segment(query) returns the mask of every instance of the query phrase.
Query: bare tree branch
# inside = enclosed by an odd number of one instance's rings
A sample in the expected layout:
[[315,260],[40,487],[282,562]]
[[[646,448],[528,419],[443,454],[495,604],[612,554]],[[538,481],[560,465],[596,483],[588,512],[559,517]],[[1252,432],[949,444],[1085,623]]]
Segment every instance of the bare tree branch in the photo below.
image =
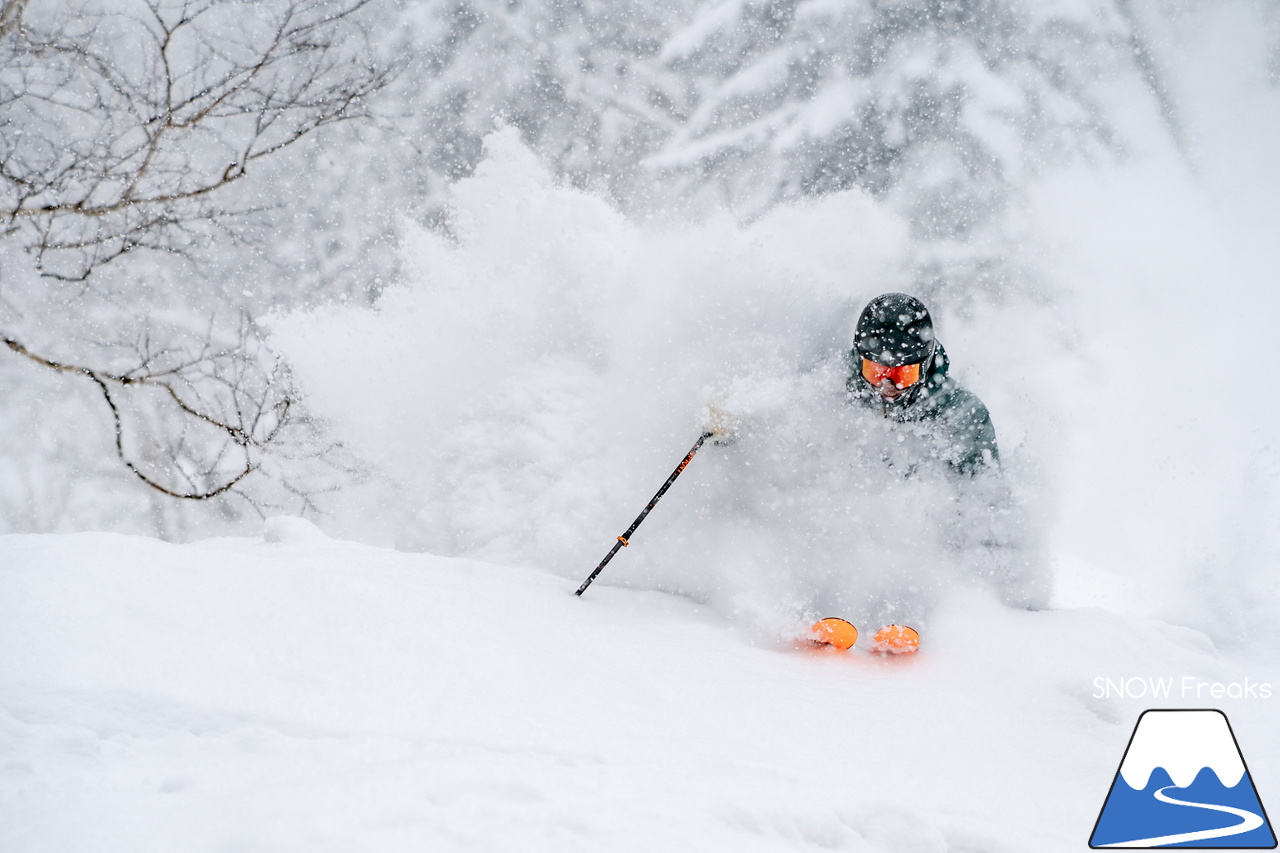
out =
[[[235,300],[177,300],[169,318],[154,322],[148,318],[157,283],[118,273],[146,255],[194,259],[220,242],[239,240],[237,229],[269,205],[238,190],[262,162],[327,126],[363,117],[366,103],[387,83],[392,72],[375,61],[359,16],[373,0],[199,0],[121,0],[105,6],[89,0],[62,0],[28,10],[27,0],[4,0],[0,12],[0,249],[26,250],[47,290],[39,312],[62,311],[61,333],[50,339],[46,328],[24,331],[21,310],[0,312],[0,337],[9,351],[58,375],[83,377],[99,390],[113,421],[116,457],[133,476],[161,495],[191,501],[237,495],[261,510],[267,503],[250,484],[276,459],[270,478],[311,507],[312,487],[293,480],[287,465],[299,456],[329,453],[298,405],[288,371],[266,347]],[[97,321],[75,307],[92,292],[106,310],[131,319],[107,335],[86,327]],[[115,359],[103,365],[97,356],[49,357],[50,347],[65,351],[77,342],[105,349]],[[0,267],[0,290],[10,306],[15,283],[10,266]],[[163,284],[195,294],[208,283],[195,280]],[[65,285],[80,289],[64,298],[50,296]]]
[[22,15],[29,0],[4,0],[3,6],[0,10],[0,41],[12,32],[18,30],[22,24]]
[[[235,206],[218,205],[213,197],[245,176],[251,164],[291,146],[323,126],[363,116],[363,103],[386,84],[391,74],[352,50],[362,37],[351,18],[370,1],[282,0],[250,5],[221,0],[183,9],[172,21],[162,0],[134,0],[129,28],[109,36],[98,23],[50,32],[24,32],[0,54],[0,124],[35,129],[0,142],[0,220],[11,235],[21,232],[44,273],[76,281],[137,246],[171,249],[181,221],[231,219],[243,212]],[[131,57],[120,56],[135,36],[147,47]],[[249,8],[258,18],[241,20]]]
[[[264,451],[278,433],[294,401],[288,396],[270,405],[276,422],[274,427],[260,438],[254,434],[266,407],[261,400],[249,429],[223,422],[187,402],[167,378],[179,374],[185,369],[199,366],[204,360],[193,361],[179,367],[152,374],[143,369],[123,374],[107,372],[54,360],[33,352],[15,338],[5,337],[2,341],[11,351],[47,368],[63,373],[82,376],[90,380],[100,389],[113,417],[117,454],[122,463],[141,481],[160,492],[171,497],[190,500],[207,500],[229,491],[260,466],[254,461],[253,451]],[[112,387],[127,388],[131,386],[150,386],[160,388],[181,411],[201,422],[225,433],[243,451],[244,461],[219,484],[206,488],[181,491],[163,484],[145,473],[130,459],[125,447],[125,431],[120,409],[112,393]],[[209,473],[218,468],[218,458]]]

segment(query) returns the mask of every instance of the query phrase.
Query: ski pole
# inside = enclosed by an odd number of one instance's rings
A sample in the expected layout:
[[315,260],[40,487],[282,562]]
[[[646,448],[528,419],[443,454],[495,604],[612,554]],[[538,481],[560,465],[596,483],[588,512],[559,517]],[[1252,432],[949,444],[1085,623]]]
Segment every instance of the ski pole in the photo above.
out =
[[697,440],[691,449],[647,505],[623,535],[617,537],[617,541],[595,569],[578,588],[575,594],[580,597],[622,547],[628,546],[630,537],[647,516],[676,479],[688,465],[705,441],[714,435],[714,432],[704,432]]

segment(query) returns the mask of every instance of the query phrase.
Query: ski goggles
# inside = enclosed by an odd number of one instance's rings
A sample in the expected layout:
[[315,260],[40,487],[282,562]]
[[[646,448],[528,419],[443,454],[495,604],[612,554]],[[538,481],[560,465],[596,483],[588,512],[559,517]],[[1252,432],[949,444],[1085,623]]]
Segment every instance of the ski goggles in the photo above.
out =
[[906,388],[918,382],[922,376],[923,362],[893,367],[879,364],[862,357],[861,362],[861,375],[872,385],[877,387],[886,379],[890,380],[897,388]]

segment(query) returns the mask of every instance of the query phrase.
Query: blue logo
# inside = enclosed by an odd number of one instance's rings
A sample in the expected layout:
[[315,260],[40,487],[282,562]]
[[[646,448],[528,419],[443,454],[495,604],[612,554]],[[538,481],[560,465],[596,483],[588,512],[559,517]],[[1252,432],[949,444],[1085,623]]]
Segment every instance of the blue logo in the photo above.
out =
[[1217,710],[1147,710],[1140,716],[1090,839],[1090,848],[1198,848],[1275,849],[1278,844],[1225,714]]

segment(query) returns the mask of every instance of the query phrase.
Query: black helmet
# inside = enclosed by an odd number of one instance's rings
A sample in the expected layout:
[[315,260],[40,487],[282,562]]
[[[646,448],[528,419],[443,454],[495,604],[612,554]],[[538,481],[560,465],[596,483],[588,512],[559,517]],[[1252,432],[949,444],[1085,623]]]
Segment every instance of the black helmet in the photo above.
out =
[[864,309],[859,318],[854,335],[854,354],[856,358],[864,358],[881,365],[896,367],[910,364],[928,362],[936,347],[933,326],[929,312],[921,301],[907,294],[894,292],[875,297]]

